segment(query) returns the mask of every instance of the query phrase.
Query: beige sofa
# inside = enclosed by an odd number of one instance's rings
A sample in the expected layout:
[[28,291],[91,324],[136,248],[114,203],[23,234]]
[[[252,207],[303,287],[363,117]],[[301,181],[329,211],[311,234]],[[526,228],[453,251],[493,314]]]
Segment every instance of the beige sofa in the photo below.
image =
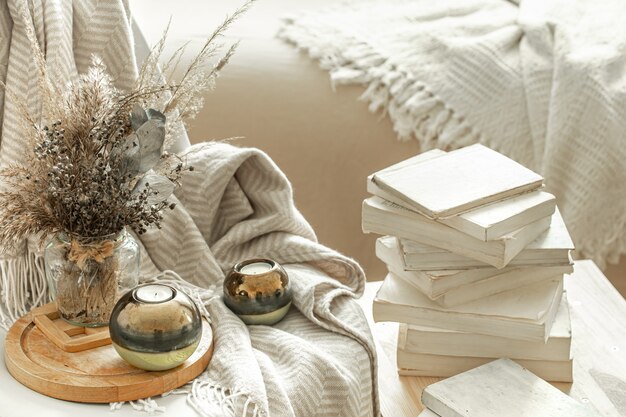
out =
[[[375,236],[362,234],[360,223],[361,202],[366,197],[365,180],[368,174],[420,152],[417,141],[399,142],[387,117],[369,113],[366,103],[357,100],[363,88],[353,87],[339,87],[333,92],[327,74],[303,53],[275,37],[279,24],[279,17],[289,13],[330,4],[329,0],[264,0],[256,3],[250,11],[233,26],[226,41],[242,40],[238,51],[218,81],[217,89],[206,97],[204,111],[190,124],[189,135],[192,143],[204,140],[242,137],[232,141],[237,145],[258,147],[270,155],[292,182],[297,206],[314,227],[321,242],[359,260],[370,280],[383,279],[386,267],[374,256]],[[170,51],[187,41],[191,42],[190,49],[197,47],[226,14],[242,3],[235,1],[208,2],[199,0],[173,2],[166,0],[133,0],[132,5],[134,16],[150,42],[156,41],[171,14],[173,18],[168,45]],[[626,295],[626,260],[607,271],[614,282]]]

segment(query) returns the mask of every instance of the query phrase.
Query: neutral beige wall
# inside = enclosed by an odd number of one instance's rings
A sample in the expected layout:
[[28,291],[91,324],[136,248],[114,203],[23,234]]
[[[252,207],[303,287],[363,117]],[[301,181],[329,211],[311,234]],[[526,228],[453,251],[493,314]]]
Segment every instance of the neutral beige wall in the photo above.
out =
[[[385,272],[384,266],[374,255],[375,236],[362,234],[360,224],[361,201],[366,197],[366,178],[368,174],[419,152],[417,141],[402,143],[397,140],[388,118],[369,113],[366,104],[357,100],[363,89],[356,87],[337,87],[337,94],[332,91],[327,73],[293,47],[275,37],[280,16],[293,11],[318,7],[333,0],[264,0],[256,3],[252,9],[229,30],[225,43],[241,40],[239,49],[218,80],[218,89],[206,95],[204,109],[198,117],[190,123],[189,135],[192,142],[242,136],[232,142],[237,145],[257,147],[269,154],[292,182],[296,204],[315,229],[320,241],[359,261],[370,279],[383,279]],[[134,16],[150,44],[157,41],[171,14],[172,18],[165,56],[189,40],[189,51],[183,59],[182,67],[226,14],[243,2],[231,0],[216,1],[188,0],[173,2],[166,0],[134,0],[131,5]]]
[[[244,64],[246,57],[235,57],[231,67],[225,71],[215,92],[207,97],[206,106],[199,118],[191,124],[190,135],[193,141],[202,138],[220,138],[238,135],[246,137],[232,142],[239,145],[258,147],[270,155],[291,181],[294,188],[296,204],[315,229],[321,242],[357,259],[364,268],[370,281],[382,279],[385,273],[384,265],[374,256],[374,243],[376,236],[362,234],[360,223],[361,202],[366,197],[365,180],[368,174],[420,152],[416,141],[400,142],[395,138],[389,120],[368,112],[366,104],[357,100],[363,88],[355,87],[340,87],[333,93],[328,82],[328,75],[305,57],[301,56],[287,63],[299,77],[285,77],[281,72],[261,71],[252,78],[238,66]],[[619,264],[606,268],[607,275],[622,294],[626,296],[626,257]],[[255,41],[242,44],[240,55],[256,55]],[[275,45],[277,49],[291,48],[286,45]],[[283,57],[288,52],[284,50],[275,55]],[[293,50],[294,58],[299,55]]]
[[[230,68],[225,71],[215,92],[207,98],[205,109],[191,126],[190,137],[194,140],[201,138],[221,138],[238,135],[246,137],[232,142],[239,145],[257,147],[269,154],[292,182],[297,206],[313,226],[321,242],[357,259],[365,269],[370,279],[383,279],[385,267],[374,256],[374,236],[362,234],[360,223],[362,201],[366,196],[366,176],[375,171],[419,152],[417,141],[402,143],[397,141],[388,120],[369,113],[365,103],[356,101],[362,89],[354,87],[342,87],[334,94],[330,88],[327,74],[300,56],[287,45],[275,44],[276,49],[286,49],[275,55],[282,57],[289,50],[295,59],[280,64],[287,65],[299,76],[286,78],[280,71],[260,71],[252,77],[239,67],[248,56],[256,57],[254,41],[242,45]],[[258,59],[267,59],[259,54]]]
[[622,256],[619,263],[615,265],[610,265],[605,268],[604,272],[609,279],[622,295],[626,298],[626,256]]
[[[328,74],[302,53],[274,37],[280,15],[297,10],[320,6],[333,0],[264,0],[256,3],[252,10],[232,28],[226,41],[241,39],[240,48],[218,81],[217,90],[207,95],[204,109],[197,119],[191,122],[189,131],[192,142],[238,136],[246,137],[232,142],[239,145],[257,147],[268,153],[293,183],[296,204],[315,229],[321,242],[357,259],[365,269],[370,280],[383,279],[385,272],[384,265],[374,257],[374,236],[362,234],[360,224],[361,201],[366,197],[365,181],[368,174],[420,152],[416,141],[402,142],[397,141],[388,118],[369,113],[366,104],[357,100],[363,89],[358,87],[339,87],[335,93],[331,90]],[[136,18],[151,43],[158,38],[171,14],[173,18],[168,44],[170,51],[187,41],[191,41],[190,50],[197,48],[225,14],[242,2],[231,0],[214,1],[196,0],[133,0],[132,7]],[[615,285],[626,295],[626,257],[619,266],[608,268],[607,273]]]

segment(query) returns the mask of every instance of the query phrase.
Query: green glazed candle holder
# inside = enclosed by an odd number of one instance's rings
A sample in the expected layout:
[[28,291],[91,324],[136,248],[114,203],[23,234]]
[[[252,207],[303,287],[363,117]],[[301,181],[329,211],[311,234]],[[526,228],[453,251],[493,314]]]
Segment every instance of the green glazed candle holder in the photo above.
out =
[[201,316],[195,303],[183,292],[168,285],[155,283],[141,285],[133,289],[120,298],[112,312],[109,327],[112,343],[115,349],[122,358],[135,367],[150,371],[161,371],[171,369],[181,364],[191,356],[196,349],[202,336]]
[[287,314],[292,302],[292,294],[288,275],[280,264],[270,259],[251,259],[236,264],[224,280],[224,293],[223,298],[226,305],[247,324],[266,325],[272,325],[278,322]]

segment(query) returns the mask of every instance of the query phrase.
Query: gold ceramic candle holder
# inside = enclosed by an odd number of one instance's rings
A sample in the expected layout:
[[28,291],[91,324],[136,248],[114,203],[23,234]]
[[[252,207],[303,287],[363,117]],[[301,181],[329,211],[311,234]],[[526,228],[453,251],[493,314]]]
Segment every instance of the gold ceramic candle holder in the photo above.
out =
[[291,306],[292,296],[288,275],[281,265],[270,259],[251,259],[236,264],[224,280],[224,303],[247,324],[254,324],[273,325],[282,319],[286,314]]

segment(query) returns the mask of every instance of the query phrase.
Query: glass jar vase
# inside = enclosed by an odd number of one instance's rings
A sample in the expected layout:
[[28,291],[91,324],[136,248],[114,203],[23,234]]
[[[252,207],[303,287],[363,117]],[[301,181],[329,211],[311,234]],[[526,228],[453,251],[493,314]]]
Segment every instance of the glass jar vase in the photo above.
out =
[[120,297],[127,291],[138,285],[139,277],[139,247],[133,236],[124,229],[120,233],[94,238],[82,238],[72,237],[62,233],[56,235],[46,246],[44,255],[46,275],[52,297],[55,301],[61,318],[73,325],[95,327],[107,325],[113,308]]

